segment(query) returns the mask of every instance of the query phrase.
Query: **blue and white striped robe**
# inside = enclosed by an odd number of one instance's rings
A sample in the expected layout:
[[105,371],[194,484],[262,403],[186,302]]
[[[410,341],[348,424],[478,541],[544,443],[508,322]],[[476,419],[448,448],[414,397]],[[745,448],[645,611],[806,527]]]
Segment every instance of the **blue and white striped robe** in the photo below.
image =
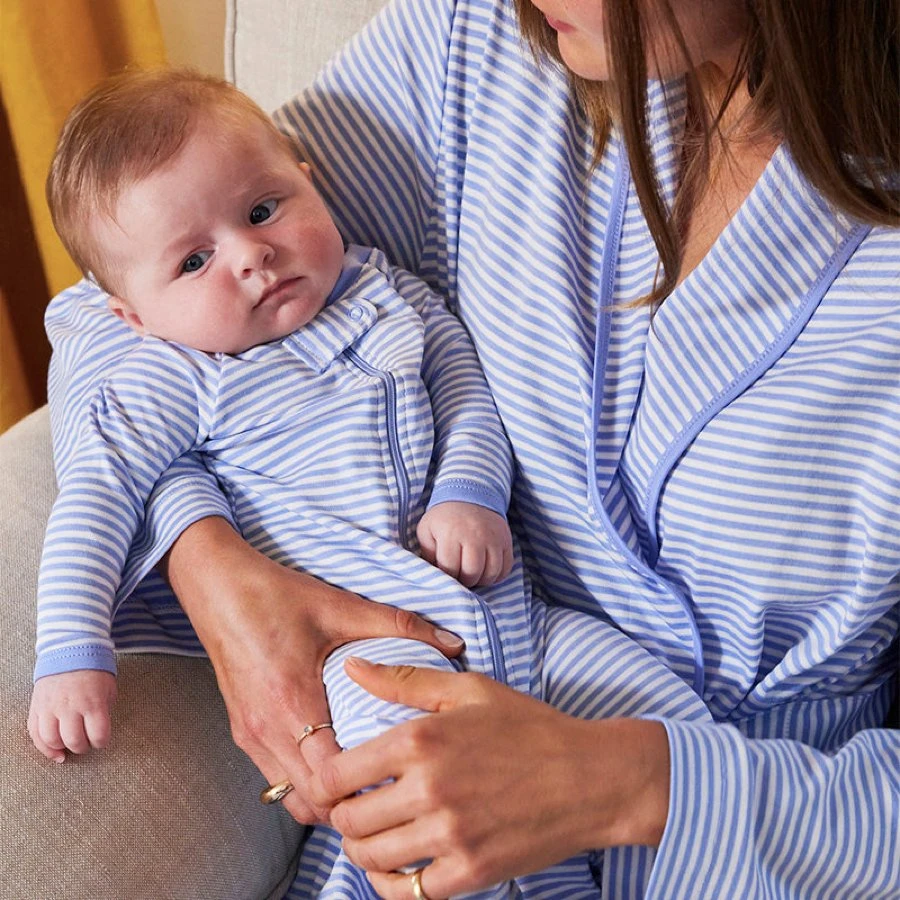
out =
[[[606,853],[603,895],[616,898],[898,897],[900,891],[900,734],[881,728],[897,666],[900,474],[900,231],[861,227],[832,210],[800,174],[783,146],[706,258],[666,302],[650,328],[646,311],[616,306],[647,291],[658,261],[615,137],[594,170],[586,121],[571,102],[561,73],[536,66],[518,35],[510,0],[404,0],[391,5],[278,120],[298,139],[347,238],[376,246],[447,294],[472,336],[517,460],[513,516],[536,590],[550,602],[593,611],[611,620],[701,693],[714,721],[705,725],[664,719],[671,747],[670,812],[659,849]],[[112,322],[102,335],[68,322],[58,301],[48,321],[56,349],[51,387],[56,433],[64,429],[72,370],[99,369],[128,339]],[[222,500],[187,461],[164,476],[152,500],[150,522],[129,563],[170,540],[201,512],[223,511]],[[680,84],[653,84],[649,110],[657,168],[665,191],[672,194],[684,100]],[[102,304],[84,285],[67,296],[83,310]]]

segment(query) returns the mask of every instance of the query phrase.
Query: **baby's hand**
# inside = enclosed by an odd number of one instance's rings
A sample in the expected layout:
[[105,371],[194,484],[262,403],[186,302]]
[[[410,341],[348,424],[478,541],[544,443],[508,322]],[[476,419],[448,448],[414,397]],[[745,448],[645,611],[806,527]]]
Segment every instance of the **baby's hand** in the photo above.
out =
[[423,557],[468,587],[485,586],[497,583],[508,576],[512,567],[512,540],[509,527],[504,517],[484,507],[464,502],[448,501],[436,505],[426,512],[418,524],[417,535]]
[[108,745],[110,734],[110,709],[116,697],[116,679],[110,672],[91,670],[79,670],[42,677],[34,685],[28,721],[29,734],[38,750],[53,761],[64,762],[66,749],[77,754],[85,753],[91,748],[103,748]]

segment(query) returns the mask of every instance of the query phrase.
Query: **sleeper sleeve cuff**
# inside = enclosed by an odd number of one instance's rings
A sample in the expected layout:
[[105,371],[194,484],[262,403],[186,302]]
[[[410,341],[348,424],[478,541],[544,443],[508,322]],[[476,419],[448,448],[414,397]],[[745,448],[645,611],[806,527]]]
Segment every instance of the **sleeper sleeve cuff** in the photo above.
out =
[[457,478],[451,478],[436,482],[428,503],[428,509],[445,502],[464,502],[478,505],[493,511],[506,519],[508,505],[507,497],[494,488],[473,480]]
[[40,656],[37,660],[34,671],[34,681],[46,676],[66,673],[78,670],[90,670],[105,671],[117,675],[115,654],[109,647],[90,643],[81,643],[70,646],[58,648]]

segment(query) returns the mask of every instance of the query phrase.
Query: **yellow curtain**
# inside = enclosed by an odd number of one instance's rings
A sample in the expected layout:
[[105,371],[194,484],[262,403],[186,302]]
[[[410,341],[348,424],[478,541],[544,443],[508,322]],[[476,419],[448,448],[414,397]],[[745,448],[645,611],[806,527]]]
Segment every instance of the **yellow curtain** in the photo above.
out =
[[58,132],[69,109],[94,83],[129,64],[150,65],[164,63],[165,53],[154,0],[0,0],[0,94],[3,108],[0,123],[0,309],[0,432],[43,402],[49,348],[43,334],[42,313],[50,296],[77,280],[79,274],[54,233],[44,197],[44,183]]

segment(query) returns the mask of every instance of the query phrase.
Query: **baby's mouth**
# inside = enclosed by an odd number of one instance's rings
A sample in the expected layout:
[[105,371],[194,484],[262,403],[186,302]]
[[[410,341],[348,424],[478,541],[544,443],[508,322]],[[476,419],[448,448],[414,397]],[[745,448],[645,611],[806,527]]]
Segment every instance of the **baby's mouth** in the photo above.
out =
[[270,299],[276,296],[285,289],[289,288],[299,282],[302,276],[279,279],[263,291],[253,308],[255,309],[263,305]]

